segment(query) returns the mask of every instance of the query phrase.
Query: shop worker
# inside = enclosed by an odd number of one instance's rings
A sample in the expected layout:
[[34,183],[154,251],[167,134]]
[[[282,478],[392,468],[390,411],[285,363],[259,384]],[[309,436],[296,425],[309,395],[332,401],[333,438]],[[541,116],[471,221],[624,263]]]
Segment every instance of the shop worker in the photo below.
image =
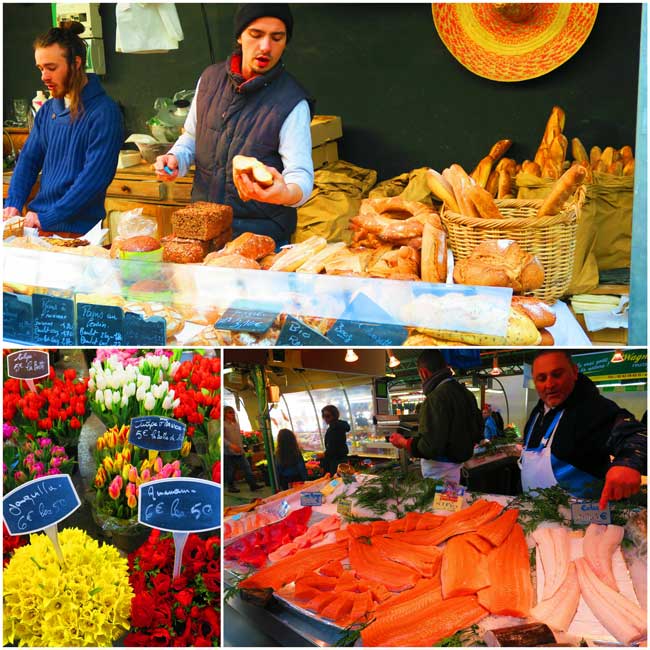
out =
[[601,395],[593,382],[579,371],[568,352],[561,350],[541,351],[534,360],[531,373],[540,398],[525,426],[525,443],[520,462],[523,490],[531,490],[559,485],[577,498],[600,498],[601,510],[609,501],[629,497],[640,490],[641,474],[646,471],[647,455],[647,428],[635,420],[632,414]]
[[224,406],[224,459],[226,482],[228,491],[237,493],[241,490],[235,485],[235,474],[237,469],[242,471],[251,491],[255,491],[262,488],[256,482],[249,463],[244,453],[243,446],[243,439],[240,427],[237,418],[235,410],[232,406]]
[[85,233],[105,216],[104,203],[106,190],[114,176],[124,134],[119,106],[105,93],[96,74],[85,73],[86,43],[78,36],[85,29],[80,23],[67,22],[37,38],[34,43],[36,65],[51,96],[36,113],[33,127],[20,153],[11,181],[3,213],[5,219],[21,213],[40,171],[40,187],[25,216],[25,226],[51,231]]
[[412,456],[421,458],[422,477],[460,482],[461,465],[472,457],[475,445],[483,438],[484,423],[482,414],[473,395],[468,389],[453,378],[452,373],[440,351],[431,349],[422,352],[417,360],[418,373],[423,385],[423,391],[426,397],[420,408],[419,415],[418,432],[416,436],[407,438],[398,433],[392,434],[389,440],[395,447],[407,449]]
[[[308,199],[312,191],[314,174],[311,156],[311,104],[306,91],[284,68],[282,55],[293,33],[293,18],[288,4],[243,4],[234,18],[234,33],[238,47],[226,61],[208,67],[200,77],[183,133],[168,154],[157,158],[155,168],[160,179],[171,180],[186,174],[193,161],[196,166],[192,194],[192,201],[207,201],[231,205],[234,213],[233,236],[248,231],[271,236],[279,247],[288,243],[297,223],[297,208]],[[233,157],[238,154],[258,158],[273,174],[274,184],[266,189],[243,174],[233,179]]]

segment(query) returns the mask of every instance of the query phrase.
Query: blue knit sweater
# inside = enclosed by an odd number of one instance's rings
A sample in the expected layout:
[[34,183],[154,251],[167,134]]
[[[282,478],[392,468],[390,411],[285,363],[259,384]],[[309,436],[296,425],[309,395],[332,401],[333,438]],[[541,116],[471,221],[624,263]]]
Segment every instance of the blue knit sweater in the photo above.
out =
[[12,177],[8,195],[5,205],[22,209],[38,176],[41,171],[40,190],[27,208],[36,213],[44,230],[84,233],[105,216],[104,202],[106,190],[115,173],[119,151],[124,139],[121,114],[117,105],[105,92],[95,74],[88,74],[88,82],[81,92],[83,110],[73,122],[70,118],[70,112],[62,99],[49,99],[37,113],[34,126],[19,156],[17,165]]

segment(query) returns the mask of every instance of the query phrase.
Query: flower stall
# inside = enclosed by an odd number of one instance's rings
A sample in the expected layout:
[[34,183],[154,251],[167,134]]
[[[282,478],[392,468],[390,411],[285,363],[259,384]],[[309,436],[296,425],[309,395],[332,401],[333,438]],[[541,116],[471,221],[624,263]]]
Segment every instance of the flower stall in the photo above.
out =
[[[220,434],[221,386],[221,359],[214,351],[105,349],[49,351],[46,373],[30,378],[15,371],[19,365],[5,352],[3,395],[3,523],[4,645],[49,646],[219,646],[221,589],[218,485],[221,479]],[[203,503],[184,506],[177,522],[169,525],[144,513],[144,489],[186,480],[202,488]],[[193,521],[197,505],[211,514],[207,524]],[[63,483],[73,496],[56,498]],[[22,368],[26,356],[43,352],[21,350]]]

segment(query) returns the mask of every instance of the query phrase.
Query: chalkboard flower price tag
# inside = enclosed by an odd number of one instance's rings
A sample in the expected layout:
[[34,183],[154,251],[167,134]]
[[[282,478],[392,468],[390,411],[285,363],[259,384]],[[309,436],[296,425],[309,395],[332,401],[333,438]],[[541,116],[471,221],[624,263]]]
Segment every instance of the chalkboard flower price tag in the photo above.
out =
[[47,352],[40,350],[22,350],[11,353],[7,356],[7,373],[9,377],[19,379],[25,380],[29,388],[32,392],[36,392],[34,380],[49,376],[50,369],[49,356]]
[[136,446],[153,451],[166,451],[181,450],[187,428],[186,424],[172,418],[163,416],[141,416],[130,419],[129,442]]

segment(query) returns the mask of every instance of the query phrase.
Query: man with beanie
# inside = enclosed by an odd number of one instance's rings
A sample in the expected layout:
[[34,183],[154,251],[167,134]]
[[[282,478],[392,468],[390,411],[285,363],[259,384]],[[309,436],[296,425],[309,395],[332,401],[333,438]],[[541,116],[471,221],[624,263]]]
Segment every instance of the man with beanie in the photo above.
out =
[[[201,76],[182,135],[167,154],[157,158],[155,166],[158,177],[163,180],[172,180],[186,174],[193,161],[196,166],[192,195],[192,201],[206,201],[231,205],[234,214],[233,231],[234,237],[246,231],[271,236],[279,246],[289,243],[297,221],[296,209],[308,199],[313,188],[313,170],[310,127],[312,107],[307,91],[285,69],[281,56],[293,34],[293,18],[288,4],[243,4],[234,17],[234,33],[238,47],[226,61],[208,67]],[[233,157],[238,154],[258,158],[273,175],[273,184],[266,189],[243,174],[233,178]]]
[[440,351],[430,349],[422,352],[417,360],[418,373],[423,383],[423,391],[427,397],[420,407],[419,415],[418,432],[416,436],[407,438],[398,433],[392,434],[389,441],[398,448],[405,448],[412,456],[421,458],[422,477],[460,482],[460,466],[472,457],[474,447],[482,438],[484,425],[481,412],[472,393],[463,385],[455,380]]

